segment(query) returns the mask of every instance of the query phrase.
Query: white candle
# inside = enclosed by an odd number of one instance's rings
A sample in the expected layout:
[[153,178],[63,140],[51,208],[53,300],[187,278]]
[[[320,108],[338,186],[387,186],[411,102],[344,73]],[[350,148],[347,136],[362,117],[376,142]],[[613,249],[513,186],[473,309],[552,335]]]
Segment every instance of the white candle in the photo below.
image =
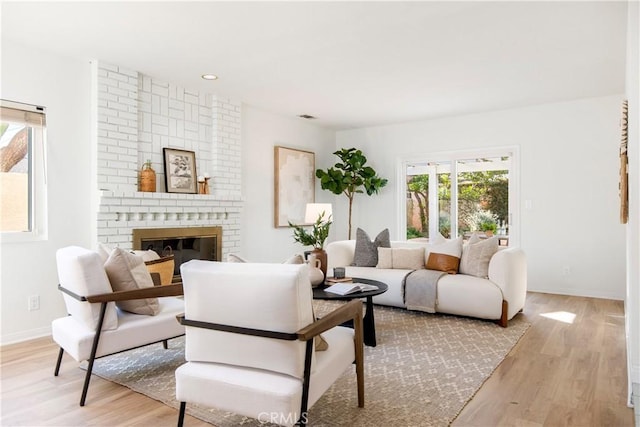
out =
[[204,182],[205,178],[202,176],[198,176],[197,179],[198,182]]

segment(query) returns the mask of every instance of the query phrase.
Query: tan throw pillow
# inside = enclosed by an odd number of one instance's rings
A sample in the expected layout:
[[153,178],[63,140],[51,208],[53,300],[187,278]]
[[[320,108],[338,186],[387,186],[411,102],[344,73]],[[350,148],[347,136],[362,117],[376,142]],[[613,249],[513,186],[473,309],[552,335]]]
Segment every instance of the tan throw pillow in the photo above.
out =
[[420,248],[378,248],[378,261],[377,268],[406,269],[413,270],[424,269],[424,249]]
[[463,248],[462,256],[460,262],[459,273],[484,278],[488,278],[488,270],[490,261],[493,256],[498,250],[498,238],[495,236],[484,240],[473,239],[473,236]]
[[384,269],[393,269],[392,248],[388,248],[378,247],[378,262],[375,268]]
[[413,270],[424,269],[424,263],[425,251],[421,248],[392,248],[392,260],[394,269],[409,269]]
[[[145,288],[154,286],[153,281],[141,257],[130,253],[119,248],[115,248],[111,253],[104,266],[106,272],[112,287],[113,291],[124,291]],[[158,298],[146,298],[133,300],[116,302],[116,305],[122,310],[138,314],[149,315],[155,315],[160,312]]]
[[426,266],[427,269],[447,272],[447,273],[452,274],[457,274],[460,258],[450,255],[438,253],[430,252],[428,260]]
[[328,344],[326,340],[324,339],[322,335],[319,335],[315,337],[314,338],[315,351],[326,351],[328,348]]

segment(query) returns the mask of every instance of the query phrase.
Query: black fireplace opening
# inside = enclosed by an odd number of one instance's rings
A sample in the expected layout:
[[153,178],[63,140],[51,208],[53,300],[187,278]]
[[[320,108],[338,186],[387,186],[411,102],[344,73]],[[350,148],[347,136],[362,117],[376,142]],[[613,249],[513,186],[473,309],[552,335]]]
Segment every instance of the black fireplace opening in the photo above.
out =
[[194,259],[199,260],[221,261],[222,227],[187,227],[183,228],[133,229],[133,249],[140,250],[153,250],[161,257],[173,255],[175,263],[174,272],[174,279],[179,279],[181,264]]
[[159,239],[142,239],[141,246],[141,250],[153,250],[160,256],[174,255],[175,266],[174,275],[180,275],[180,265],[193,259],[200,260],[204,260],[217,261],[216,255],[217,251],[217,236],[209,237],[190,237]]

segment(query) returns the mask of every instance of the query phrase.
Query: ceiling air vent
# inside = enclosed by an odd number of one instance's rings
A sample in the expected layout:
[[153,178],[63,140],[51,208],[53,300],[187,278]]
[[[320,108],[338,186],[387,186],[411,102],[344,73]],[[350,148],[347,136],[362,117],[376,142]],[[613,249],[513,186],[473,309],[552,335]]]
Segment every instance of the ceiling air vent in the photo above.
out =
[[312,120],[312,119],[316,119],[317,118],[311,115],[303,114],[299,115],[298,117],[305,119]]

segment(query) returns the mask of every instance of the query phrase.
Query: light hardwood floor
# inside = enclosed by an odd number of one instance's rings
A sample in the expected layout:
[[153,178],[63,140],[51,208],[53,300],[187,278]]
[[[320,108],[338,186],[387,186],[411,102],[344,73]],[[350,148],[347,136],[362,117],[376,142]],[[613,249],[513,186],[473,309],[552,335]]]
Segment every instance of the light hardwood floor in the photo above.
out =
[[[532,325],[530,329],[455,420],[453,426],[634,426],[633,410],[625,405],[627,388],[623,303],[619,301],[533,293],[529,293],[523,315]],[[78,403],[84,372],[66,355],[59,376],[53,377],[57,348],[48,337],[23,343],[2,347],[0,368],[1,392],[1,426],[172,426],[176,424],[177,411],[163,404],[98,377],[93,376],[86,406],[81,408]],[[184,424],[189,427],[209,426],[200,420],[187,416]],[[571,323],[564,323],[572,315],[576,316]],[[561,317],[564,321],[544,316]]]

